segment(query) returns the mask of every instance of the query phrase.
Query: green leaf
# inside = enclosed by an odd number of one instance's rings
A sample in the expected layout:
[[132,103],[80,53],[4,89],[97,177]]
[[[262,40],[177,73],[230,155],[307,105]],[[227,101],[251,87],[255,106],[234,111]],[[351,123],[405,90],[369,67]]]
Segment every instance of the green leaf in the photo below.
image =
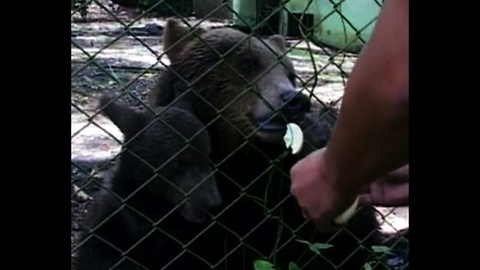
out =
[[320,255],[320,250],[331,248],[333,247],[333,245],[322,243],[311,243],[307,241],[301,240],[295,240],[298,242],[303,243],[308,245],[310,250],[319,255]]
[[293,262],[290,262],[288,266],[288,270],[299,270],[299,268],[297,264]]
[[391,250],[391,248],[386,246],[372,246],[371,248],[374,253],[385,253],[390,254]]
[[273,270],[273,264],[267,261],[258,259],[260,260],[255,260],[253,264],[254,264],[254,269],[257,270]]
[[309,249],[319,255],[320,255],[320,250],[328,249],[329,248],[333,247],[333,245],[321,243],[312,243],[314,244],[309,244]]
[[369,262],[366,262],[364,265],[364,270],[372,270],[372,268]]

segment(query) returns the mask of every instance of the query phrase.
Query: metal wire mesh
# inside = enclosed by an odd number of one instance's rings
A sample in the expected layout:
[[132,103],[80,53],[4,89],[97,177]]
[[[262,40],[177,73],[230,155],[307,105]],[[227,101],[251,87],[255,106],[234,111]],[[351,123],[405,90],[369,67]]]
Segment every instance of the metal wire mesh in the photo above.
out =
[[[368,40],[363,33],[374,25],[376,16],[369,18],[366,23],[352,22],[352,1],[343,0],[267,1],[141,1],[72,0],[72,100],[72,269],[76,269],[82,245],[91,260],[79,268],[115,269],[320,269],[408,269],[408,237],[398,236],[398,230],[406,227],[391,222],[396,209],[382,209],[376,212],[364,209],[358,213],[353,224],[331,235],[321,235],[301,216],[289,191],[289,169],[295,160],[288,149],[259,142],[262,125],[247,129],[234,120],[248,117],[244,104],[261,103],[269,113],[266,121],[290,121],[288,103],[304,94],[312,104],[313,121],[303,128],[307,136],[309,128],[325,137],[321,140],[305,141],[305,152],[324,146],[341,101],[344,87],[356,59],[358,50]],[[199,68],[190,74],[184,71],[195,67],[184,67],[181,60],[171,59],[170,55],[184,55],[192,39],[207,51],[198,57]],[[286,77],[298,91],[282,104],[272,103],[271,93],[278,93],[277,89],[266,91],[264,85],[274,84]],[[165,50],[166,17],[173,16],[191,30]],[[225,28],[236,29],[245,34],[232,44],[223,39],[225,46],[216,46],[201,33]],[[259,59],[249,59],[242,51],[250,45],[264,48]],[[267,38],[277,33],[287,38],[285,51],[280,50]],[[383,227],[393,228],[397,236],[384,239],[373,226],[377,222]],[[168,116],[179,106],[195,115],[196,119]],[[335,29],[345,36],[333,42],[318,32],[335,35]],[[199,224],[187,219],[200,214],[207,214],[206,222]],[[270,63],[252,75],[242,70],[246,62],[250,71],[259,65]],[[328,29],[326,22],[334,17],[340,21],[339,28]],[[222,204],[218,205],[211,190],[219,187]],[[98,107],[100,95],[111,94],[110,101]],[[183,165],[186,154],[196,157],[194,165]],[[208,211],[198,210],[195,203],[213,206]],[[166,96],[155,96],[153,89],[160,88],[165,92]],[[316,14],[315,8],[323,5],[331,8]],[[190,132],[196,120],[201,121],[201,127]],[[276,55],[273,64],[266,60],[269,54]],[[198,167],[204,158],[209,166]],[[210,139],[199,139],[207,131]],[[178,149],[173,146],[178,142],[183,144]],[[376,5],[381,6],[380,1],[372,0]]]

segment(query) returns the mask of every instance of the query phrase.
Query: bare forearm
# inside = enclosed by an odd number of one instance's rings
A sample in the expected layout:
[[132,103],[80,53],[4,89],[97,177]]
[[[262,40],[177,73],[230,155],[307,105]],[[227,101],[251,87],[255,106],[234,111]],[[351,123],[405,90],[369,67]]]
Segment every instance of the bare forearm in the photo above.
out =
[[345,93],[342,106],[338,120],[325,154],[325,164],[329,171],[330,176],[338,185],[342,189],[348,189],[352,192],[371,181],[408,162],[408,132],[409,128],[408,97],[408,0],[389,0],[384,3],[384,7],[378,19],[376,28],[369,43],[364,49],[359,58],[345,89]]
[[386,99],[379,99],[374,101],[359,97],[353,97],[357,103],[342,111],[325,154],[325,163],[328,168],[335,168],[334,178],[347,186],[359,188],[371,181],[376,179],[408,162],[408,133],[409,129],[408,108],[400,108],[393,101]]

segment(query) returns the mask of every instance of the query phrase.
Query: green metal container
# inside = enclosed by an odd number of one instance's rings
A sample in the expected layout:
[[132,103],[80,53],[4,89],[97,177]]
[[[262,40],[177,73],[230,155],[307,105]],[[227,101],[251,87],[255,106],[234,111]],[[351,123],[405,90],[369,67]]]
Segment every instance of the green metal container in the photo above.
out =
[[[312,21],[313,31],[309,37],[313,42],[324,44],[347,51],[358,52],[362,49],[364,44],[370,39],[378,15],[380,11],[383,0],[312,0],[289,0],[285,5],[286,9],[295,16],[300,17],[302,13],[313,17]],[[239,15],[233,15],[234,24],[250,28],[256,26],[258,15],[257,9],[260,9],[265,0],[233,0],[233,8]],[[286,16],[285,13],[281,16],[283,25],[289,25],[288,28],[297,27],[291,16]],[[278,29],[283,29],[280,25]],[[286,1],[277,1],[280,3]]]
[[257,0],[233,0],[233,10],[235,11],[233,14],[233,20],[234,24],[239,26],[246,27],[250,28],[256,26],[257,14]]
[[[287,10],[293,13],[308,13],[313,14],[313,41],[329,45],[339,49],[356,52],[359,52],[363,47],[364,43],[370,39],[376,20],[381,8],[382,0],[347,0],[343,1],[337,0],[315,0],[307,7],[309,0],[291,0],[286,5]],[[335,5],[339,6],[335,10]]]

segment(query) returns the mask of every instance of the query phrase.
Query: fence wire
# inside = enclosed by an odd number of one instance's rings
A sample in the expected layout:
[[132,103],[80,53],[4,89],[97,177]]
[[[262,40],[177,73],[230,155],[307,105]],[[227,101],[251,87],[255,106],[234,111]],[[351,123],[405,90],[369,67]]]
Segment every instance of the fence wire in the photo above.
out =
[[[72,155],[72,269],[362,269],[408,269],[408,224],[398,224],[397,209],[372,209],[363,207],[346,227],[333,234],[321,234],[301,215],[289,190],[289,169],[296,160],[274,131],[265,132],[269,123],[299,122],[297,115],[309,106],[309,120],[302,120],[305,140],[301,156],[325,145],[341,102],[344,87],[360,50],[376,20],[376,13],[359,24],[358,17],[364,16],[355,5],[364,5],[378,11],[382,2],[371,0],[371,6],[351,0],[191,0],[187,1],[147,0],[72,0],[72,69],[71,73]],[[182,28],[170,28],[167,19],[173,17]],[[275,40],[274,35],[285,37],[285,49]],[[208,34],[220,29],[232,29],[214,37]],[[181,35],[186,26],[189,33]]]

